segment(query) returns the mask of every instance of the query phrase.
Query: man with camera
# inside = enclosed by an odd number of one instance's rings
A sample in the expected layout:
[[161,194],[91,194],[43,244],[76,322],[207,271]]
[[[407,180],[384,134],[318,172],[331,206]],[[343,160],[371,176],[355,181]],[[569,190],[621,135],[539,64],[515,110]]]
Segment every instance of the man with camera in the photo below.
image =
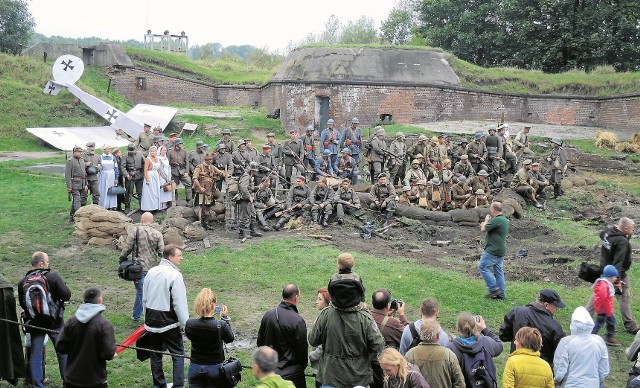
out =
[[164,248],[164,243],[162,234],[150,225],[154,222],[153,214],[146,212],[141,216],[140,225],[134,228],[130,228],[121,252],[119,260],[121,263],[126,260],[129,254],[133,252],[133,260],[142,265],[142,277],[138,280],[134,280],[136,295],[132,312],[132,320],[139,321],[143,311],[142,299],[144,280],[147,273],[150,269],[158,264],[157,258],[162,255]]
[[[409,324],[405,315],[405,305],[402,300],[392,299],[389,289],[377,289],[372,296],[372,303],[373,309],[369,310],[385,340],[386,347],[399,348],[402,335],[405,326]],[[394,313],[396,313],[400,319],[393,317]]]

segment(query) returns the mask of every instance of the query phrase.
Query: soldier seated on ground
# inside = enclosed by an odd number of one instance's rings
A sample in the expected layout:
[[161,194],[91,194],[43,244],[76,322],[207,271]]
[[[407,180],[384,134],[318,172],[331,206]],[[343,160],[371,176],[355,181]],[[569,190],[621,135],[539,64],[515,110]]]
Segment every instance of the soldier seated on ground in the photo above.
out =
[[533,186],[536,191],[534,196],[537,198],[541,198],[546,199],[545,189],[550,186],[549,180],[542,174],[540,164],[541,163],[535,162],[531,166],[531,174],[534,180],[534,184]]
[[328,220],[333,210],[332,202],[334,195],[332,188],[327,185],[327,178],[323,176],[319,180],[317,184],[311,192],[309,199],[309,204],[311,207],[312,224],[317,225],[320,221],[323,227],[328,227]]
[[453,172],[456,177],[463,176],[467,178],[471,177],[476,175],[475,171],[472,166],[468,159],[468,155],[464,154],[460,156],[460,160],[456,163],[454,167]]
[[404,182],[403,182],[405,186],[410,186],[415,187],[418,181],[422,180],[426,180],[426,176],[425,173],[420,166],[421,162],[417,159],[413,159],[411,164],[411,168],[406,172]]
[[269,231],[272,230],[266,220],[274,216],[275,213],[281,210],[281,205],[276,200],[270,187],[271,183],[270,178],[266,175],[262,180],[258,186],[255,194],[254,203],[254,207],[256,211],[256,216],[261,226],[264,231]]
[[479,189],[482,189],[486,194],[488,196],[490,192],[489,180],[488,179],[489,174],[484,170],[480,170],[477,175],[471,178],[469,182],[474,192]]
[[397,207],[396,198],[395,200],[396,194],[394,186],[389,183],[386,173],[381,173],[378,177],[378,181],[371,188],[369,193],[371,198],[370,209],[385,213],[385,220],[383,227],[388,226],[392,218]]
[[351,155],[351,151],[348,147],[344,147],[341,152],[341,156],[336,163],[338,178],[346,178],[350,179],[352,185],[356,185],[358,180],[358,169],[355,160]]
[[398,203],[407,206],[414,206],[418,204],[418,197],[414,192],[410,186],[403,186],[402,189],[402,193],[399,197]]
[[476,189],[475,194],[467,199],[462,206],[462,209],[468,209],[486,207],[490,205],[485,193],[483,189]]
[[416,198],[416,204],[420,207],[426,209],[428,208],[428,203],[429,195],[426,187],[427,183],[426,179],[422,179],[417,182],[417,184],[413,190],[415,194]]
[[295,184],[289,190],[287,197],[285,210],[282,211],[281,217],[275,225],[275,230],[280,230],[285,223],[289,221],[290,218],[300,216],[310,209],[308,202],[311,192],[309,188],[306,184],[306,178],[301,175],[295,178]]
[[429,185],[427,189],[428,197],[428,202],[427,206],[428,210],[435,211],[443,211],[445,203],[445,195],[443,186],[441,181],[437,178],[434,178],[429,181]]
[[341,253],[337,259],[337,265],[338,273],[333,275],[328,284],[327,288],[331,298],[331,302],[335,307],[344,309],[347,308],[354,308],[364,302],[365,298],[365,288],[362,280],[360,276],[352,270],[355,265],[355,260],[352,254],[346,253]]
[[457,183],[452,186],[452,192],[454,208],[461,208],[465,201],[471,197],[473,192],[471,187],[469,186],[468,181],[464,176],[457,177]]
[[533,204],[537,208],[542,208],[542,205],[537,200],[535,195],[536,189],[532,186],[536,184],[533,176],[531,173],[531,167],[532,161],[529,159],[523,161],[523,165],[514,176],[512,182],[512,187],[515,192],[524,197],[527,202]]
[[342,181],[338,189],[333,198],[333,202],[335,205],[337,220],[338,224],[342,225],[345,213],[352,215],[363,222],[367,220],[361,208],[360,200],[354,189],[350,187],[350,180],[345,178]]

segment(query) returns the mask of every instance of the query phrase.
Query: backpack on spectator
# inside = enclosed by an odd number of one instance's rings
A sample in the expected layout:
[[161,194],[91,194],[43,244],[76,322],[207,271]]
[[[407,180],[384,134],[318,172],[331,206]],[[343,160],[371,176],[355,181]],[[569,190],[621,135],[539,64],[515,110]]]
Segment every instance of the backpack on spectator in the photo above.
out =
[[409,329],[412,336],[412,341],[408,348],[407,347],[407,351],[412,348],[418,345],[421,341],[420,336],[417,330],[414,322],[409,325]]
[[22,286],[24,298],[24,302],[26,309],[25,313],[27,318],[27,322],[33,325],[49,329],[53,327],[58,315],[60,309],[58,305],[54,302],[50,291],[48,282],[45,276],[46,271],[34,271],[26,276]]
[[485,360],[486,355],[484,349],[472,355],[466,352],[462,352],[461,368],[468,382],[468,386],[472,387],[493,388],[497,387],[495,376],[492,376],[491,372],[486,369]]

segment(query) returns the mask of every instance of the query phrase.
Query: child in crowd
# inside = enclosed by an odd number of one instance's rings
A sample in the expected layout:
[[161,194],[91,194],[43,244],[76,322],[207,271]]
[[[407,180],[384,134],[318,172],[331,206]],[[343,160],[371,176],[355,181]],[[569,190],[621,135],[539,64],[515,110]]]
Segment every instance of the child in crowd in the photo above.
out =
[[614,338],[615,332],[616,319],[614,314],[613,301],[615,293],[615,287],[620,285],[616,284],[619,273],[615,266],[611,265],[605,266],[601,277],[595,281],[593,288],[594,294],[594,310],[597,315],[596,322],[591,334],[597,334],[600,328],[606,323],[606,338],[605,343],[610,346],[621,346],[620,342]]
[[365,289],[362,280],[352,269],[355,265],[355,260],[352,254],[346,253],[342,253],[338,256],[337,263],[338,274],[333,275],[327,287],[331,298],[331,302],[335,307],[342,308],[350,308],[357,307],[364,301],[365,295]]

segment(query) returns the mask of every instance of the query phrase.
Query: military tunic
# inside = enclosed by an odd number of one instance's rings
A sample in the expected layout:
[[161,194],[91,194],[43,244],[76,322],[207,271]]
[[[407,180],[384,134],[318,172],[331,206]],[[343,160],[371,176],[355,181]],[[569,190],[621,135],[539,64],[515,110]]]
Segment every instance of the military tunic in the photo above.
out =
[[67,160],[65,168],[65,179],[67,188],[72,197],[72,203],[70,212],[70,216],[73,217],[75,213],[82,205],[82,200],[83,194],[86,199],[86,185],[87,187],[86,176],[85,161],[80,157],[76,158],[75,156]]

